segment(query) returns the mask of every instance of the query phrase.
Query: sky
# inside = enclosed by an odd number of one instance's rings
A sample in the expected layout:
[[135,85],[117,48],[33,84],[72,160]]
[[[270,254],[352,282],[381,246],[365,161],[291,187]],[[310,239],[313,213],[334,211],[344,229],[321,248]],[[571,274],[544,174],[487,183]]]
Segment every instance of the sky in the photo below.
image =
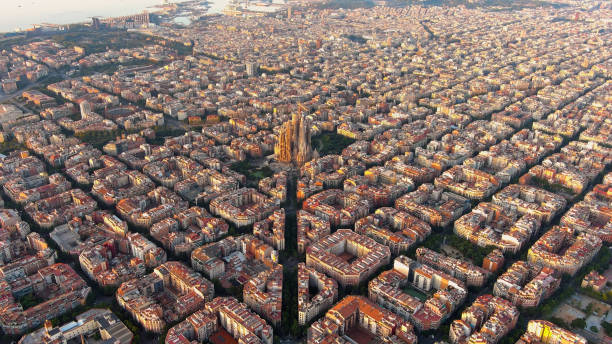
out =
[[[146,8],[153,5],[161,4],[163,0],[0,0],[0,32],[9,32],[19,28],[24,29],[31,28],[33,24],[46,23],[62,24],[89,21],[91,16],[99,16],[103,17],[127,15],[141,12]],[[209,0],[214,8],[222,7],[229,0]],[[179,2],[184,0],[172,0],[172,2]]]

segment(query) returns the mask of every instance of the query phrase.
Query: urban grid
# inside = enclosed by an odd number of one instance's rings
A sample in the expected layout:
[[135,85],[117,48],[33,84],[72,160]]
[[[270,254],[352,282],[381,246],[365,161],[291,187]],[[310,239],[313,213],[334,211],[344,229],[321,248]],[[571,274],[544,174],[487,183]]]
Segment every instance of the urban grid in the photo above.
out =
[[[612,343],[612,2],[603,0],[276,0],[257,2],[231,0],[221,14],[206,14],[202,0],[159,4],[154,11],[65,25],[42,24],[21,32],[0,34],[0,342],[26,344],[101,343],[236,344],[581,344]],[[179,26],[172,19],[190,13],[191,23]]]

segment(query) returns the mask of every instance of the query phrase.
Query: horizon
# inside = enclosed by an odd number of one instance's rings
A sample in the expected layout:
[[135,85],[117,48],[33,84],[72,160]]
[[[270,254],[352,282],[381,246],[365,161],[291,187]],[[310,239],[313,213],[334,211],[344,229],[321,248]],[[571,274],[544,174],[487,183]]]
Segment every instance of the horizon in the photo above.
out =
[[[136,14],[148,9],[156,5],[163,4],[164,0],[107,0],[103,2],[86,2],[78,0],[57,0],[53,1],[37,0],[11,0],[11,4],[3,5],[3,10],[0,16],[0,32],[9,33],[23,31],[30,29],[35,25],[46,24],[51,24],[62,25],[89,22],[92,17],[111,17]],[[226,3],[228,0],[210,0],[211,5],[215,8],[219,8],[220,3]],[[172,3],[178,3],[188,1],[186,0],[168,0]]]

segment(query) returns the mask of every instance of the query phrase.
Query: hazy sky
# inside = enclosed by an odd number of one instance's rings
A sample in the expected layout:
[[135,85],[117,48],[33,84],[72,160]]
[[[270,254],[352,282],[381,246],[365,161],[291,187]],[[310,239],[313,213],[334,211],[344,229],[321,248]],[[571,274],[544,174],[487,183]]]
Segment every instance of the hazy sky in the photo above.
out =
[[[53,23],[60,24],[89,21],[89,17],[96,16],[117,16],[137,13],[150,6],[162,3],[162,0],[0,0],[0,32],[4,32],[13,31],[18,28],[25,29],[30,28],[33,24],[46,23]],[[223,6],[229,0],[208,0],[213,3],[212,7],[218,8]],[[184,0],[172,0],[172,2],[179,2]]]

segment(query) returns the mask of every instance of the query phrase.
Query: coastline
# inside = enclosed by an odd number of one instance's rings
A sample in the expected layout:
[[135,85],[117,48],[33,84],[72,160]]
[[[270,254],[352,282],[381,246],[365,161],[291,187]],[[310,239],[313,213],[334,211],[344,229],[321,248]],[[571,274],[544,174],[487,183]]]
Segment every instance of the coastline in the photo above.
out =
[[[26,23],[24,19],[16,20],[3,20],[4,24],[0,25],[0,35],[6,36],[8,34],[22,34],[32,30],[37,27],[49,24],[53,26],[65,26],[86,24],[91,22],[91,17],[98,17],[109,18],[133,15],[146,11],[149,13],[157,13],[163,10],[163,0],[141,0],[142,4],[126,7],[124,2],[120,0],[106,0],[107,5],[104,9],[96,8],[88,8],[90,3],[82,3],[80,8],[71,8],[72,0],[64,0],[66,3],[57,5],[53,11],[45,13],[45,8],[34,8],[34,2],[23,1],[23,5],[16,3],[17,8],[7,8],[6,17],[19,18],[18,14],[25,12],[35,13],[32,17],[31,22],[37,21],[37,23]],[[169,0],[168,5],[183,3],[190,0]],[[15,24],[18,20],[22,24]]]

